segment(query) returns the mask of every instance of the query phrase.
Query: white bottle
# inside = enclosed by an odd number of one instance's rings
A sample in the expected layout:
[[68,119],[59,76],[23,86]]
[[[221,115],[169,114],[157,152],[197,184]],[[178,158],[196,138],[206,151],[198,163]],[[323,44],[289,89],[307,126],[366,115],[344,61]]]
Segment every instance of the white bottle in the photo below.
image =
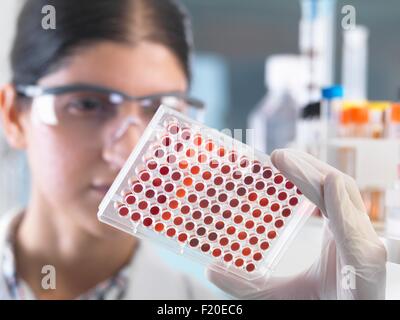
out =
[[307,72],[305,60],[301,56],[293,55],[276,55],[267,59],[266,63],[265,78],[265,83],[268,90],[266,95],[251,112],[248,118],[248,128],[253,130],[247,138],[248,143],[256,149],[269,154],[275,149],[285,147],[295,139],[296,125],[300,108],[304,103],[304,98]]

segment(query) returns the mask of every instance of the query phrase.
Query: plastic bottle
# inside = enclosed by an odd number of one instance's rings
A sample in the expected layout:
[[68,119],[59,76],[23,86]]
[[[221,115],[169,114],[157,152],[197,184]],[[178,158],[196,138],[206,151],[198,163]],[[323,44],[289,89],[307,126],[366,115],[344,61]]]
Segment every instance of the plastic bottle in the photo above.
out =
[[339,116],[342,106],[343,91],[343,87],[339,85],[328,87],[322,89],[322,97],[320,114],[321,136],[320,159],[324,161],[328,161],[328,147],[329,139],[336,137],[338,134],[339,120]]
[[386,136],[389,138],[396,139],[400,139],[400,103],[393,103],[390,108],[389,115],[387,122],[387,129]]
[[295,138],[296,124],[298,117],[300,107],[304,102],[305,87],[306,83],[305,77],[307,72],[303,58],[295,55],[275,55],[266,60],[266,67],[265,82],[268,92],[250,114],[248,118],[248,128],[254,130],[248,139],[249,144],[261,151],[267,153],[271,153],[274,149],[285,147]]

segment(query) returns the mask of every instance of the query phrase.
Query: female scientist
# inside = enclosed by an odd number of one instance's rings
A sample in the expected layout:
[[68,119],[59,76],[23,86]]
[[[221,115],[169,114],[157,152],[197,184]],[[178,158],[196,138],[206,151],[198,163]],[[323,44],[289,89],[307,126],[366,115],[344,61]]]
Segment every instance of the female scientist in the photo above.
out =
[[[211,298],[210,293],[187,276],[167,267],[149,245],[99,222],[96,216],[97,208],[145,126],[164,98],[172,98],[181,107],[194,102],[187,95],[190,80],[189,59],[192,44],[188,21],[183,9],[173,0],[131,0],[109,1],[34,0],[27,1],[20,14],[11,56],[12,81],[0,89],[0,112],[6,138],[13,148],[26,150],[31,174],[30,200],[26,208],[1,215],[0,230],[0,299],[190,299]],[[244,298],[355,299],[385,298],[386,252],[372,227],[354,181],[331,167],[305,154],[288,150],[277,150],[272,155],[273,164],[298,186],[306,196],[320,208],[326,218],[324,243],[320,258],[312,267],[295,277],[284,279],[271,279],[263,290],[255,292],[249,287],[209,270],[207,274],[210,280],[231,295]],[[128,112],[137,120],[134,130],[121,140],[112,141],[116,129]],[[53,5],[57,12],[56,29],[42,29],[42,6]],[[352,267],[355,284],[349,288],[341,285],[342,269],[345,265]],[[52,268],[56,273],[56,287],[50,288],[42,283],[45,273]],[[138,97],[128,101],[120,97]]]

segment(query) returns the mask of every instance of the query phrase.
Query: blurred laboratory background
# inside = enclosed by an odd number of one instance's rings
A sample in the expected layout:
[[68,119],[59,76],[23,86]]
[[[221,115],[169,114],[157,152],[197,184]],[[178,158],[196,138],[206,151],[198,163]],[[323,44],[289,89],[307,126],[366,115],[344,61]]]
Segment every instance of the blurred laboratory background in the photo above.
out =
[[[268,154],[274,149],[288,146],[305,150],[330,163],[354,177],[359,185],[371,219],[380,233],[400,237],[400,150],[400,43],[397,32],[400,28],[400,2],[396,0],[183,0],[192,16],[195,46],[192,89],[193,94],[207,102],[206,124],[219,129],[255,129],[256,134],[246,135],[247,141]],[[29,178],[23,154],[9,150],[0,135],[0,213],[27,199]],[[23,0],[6,0],[0,2],[0,84],[9,81],[8,55],[14,30],[15,16]]]

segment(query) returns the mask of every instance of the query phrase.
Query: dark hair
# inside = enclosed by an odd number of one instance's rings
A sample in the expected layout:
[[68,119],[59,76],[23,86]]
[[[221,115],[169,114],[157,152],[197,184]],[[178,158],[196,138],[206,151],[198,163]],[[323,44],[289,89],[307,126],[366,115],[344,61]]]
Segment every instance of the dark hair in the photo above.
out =
[[[17,31],[11,54],[12,80],[13,84],[34,84],[42,77],[56,70],[72,55],[79,49],[97,42],[107,40],[134,45],[143,40],[164,45],[172,51],[180,63],[189,81],[190,79],[190,56],[192,44],[192,37],[189,19],[186,11],[181,4],[173,0],[27,0],[18,18]],[[53,5],[56,11],[56,28],[45,30],[42,26],[42,20],[44,16],[41,9],[47,5]]]

